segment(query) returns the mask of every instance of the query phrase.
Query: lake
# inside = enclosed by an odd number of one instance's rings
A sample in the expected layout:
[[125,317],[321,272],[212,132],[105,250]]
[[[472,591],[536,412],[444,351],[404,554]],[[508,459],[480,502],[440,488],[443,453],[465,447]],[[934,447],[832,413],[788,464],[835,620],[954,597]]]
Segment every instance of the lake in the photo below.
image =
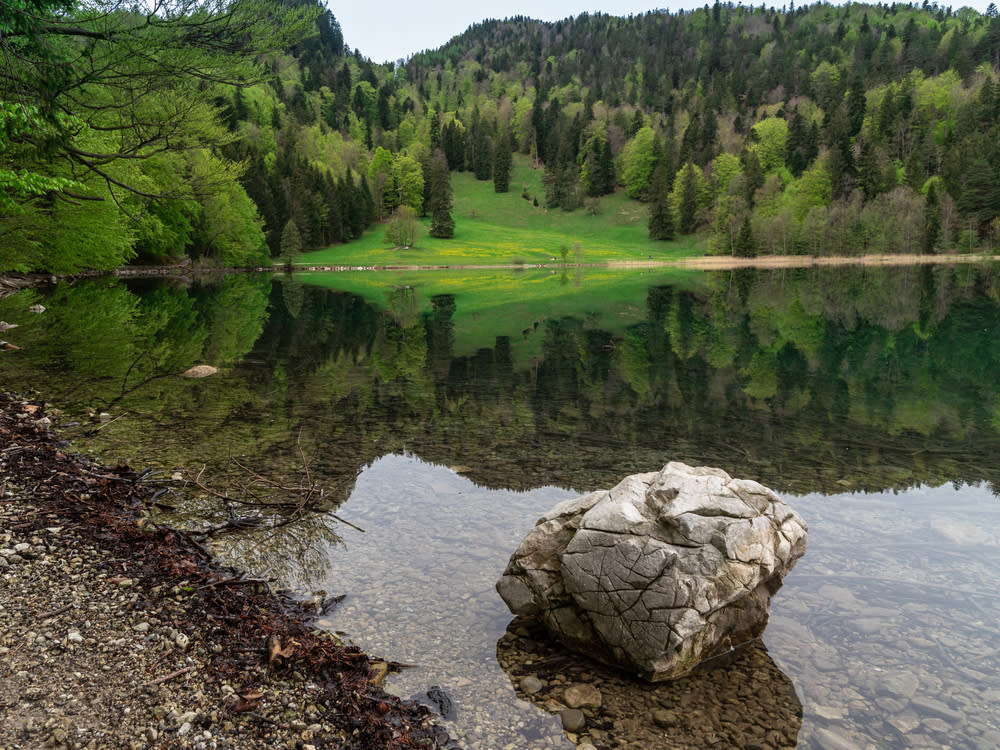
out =
[[[450,700],[446,728],[465,748],[573,748],[554,711],[563,684],[590,681],[605,695],[605,709],[576,740],[598,747],[997,748],[1000,744],[1000,280],[996,266],[702,270],[366,273],[226,277],[213,281],[95,279],[24,291],[0,300],[0,320],[19,325],[3,335],[21,349],[0,353],[0,387],[20,393],[32,388],[55,409],[76,449],[158,472],[158,520],[191,529],[248,518],[258,525],[211,537],[220,559],[330,605],[320,622],[374,654],[406,665],[385,687],[405,698]],[[645,686],[559,651],[511,616],[493,588],[510,555],[538,517],[560,500],[613,485],[628,474],[657,470],[670,460],[714,466],[772,487],[809,522],[809,548],[775,597],[763,644],[732,662],[670,685]],[[517,688],[524,674],[541,675],[550,687],[530,699]],[[220,369],[207,379],[178,376],[200,363]],[[261,497],[282,507],[246,504]],[[294,513],[307,500],[319,510]]]

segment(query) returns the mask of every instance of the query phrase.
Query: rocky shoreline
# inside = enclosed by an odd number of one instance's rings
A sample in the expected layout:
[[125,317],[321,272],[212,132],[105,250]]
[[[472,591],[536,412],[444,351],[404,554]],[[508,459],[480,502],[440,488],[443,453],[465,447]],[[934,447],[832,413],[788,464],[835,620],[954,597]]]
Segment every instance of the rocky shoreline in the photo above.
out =
[[375,661],[363,652],[312,626],[312,611],[306,604],[270,591],[266,583],[217,566],[195,540],[150,522],[144,509],[153,494],[131,468],[100,466],[65,450],[40,403],[0,393],[0,750],[19,748],[297,748],[418,748],[455,747],[427,707],[386,694],[378,685],[393,665]]

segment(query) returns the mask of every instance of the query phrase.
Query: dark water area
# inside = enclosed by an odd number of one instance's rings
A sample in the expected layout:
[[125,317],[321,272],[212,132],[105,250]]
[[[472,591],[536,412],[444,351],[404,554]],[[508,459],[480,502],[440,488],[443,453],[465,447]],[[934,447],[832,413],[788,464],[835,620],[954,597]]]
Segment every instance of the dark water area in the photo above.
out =
[[[670,460],[712,465],[771,486],[807,518],[810,548],[776,596],[759,660],[659,692],[589,670],[609,701],[633,706],[631,720],[607,720],[576,739],[602,747],[654,747],[658,731],[666,747],[737,746],[828,748],[1000,747],[1000,597],[994,585],[1000,571],[1000,282],[996,267],[943,266],[580,276],[571,280],[539,275],[334,275],[306,280],[236,275],[212,284],[104,279],[24,291],[0,301],[0,320],[18,325],[2,335],[21,349],[0,353],[0,387],[19,393],[32,388],[62,413],[63,430],[79,450],[158,471],[164,483],[160,519],[190,528],[253,516],[258,525],[212,539],[220,558],[310,596],[347,595],[323,623],[387,659],[418,665],[390,679],[389,689],[410,698],[438,685],[455,703],[449,729],[468,747],[572,747],[543,701],[527,701],[514,685],[534,665],[512,664],[510,616],[492,588],[511,553],[539,516],[561,499],[615,484],[627,474],[656,470]],[[289,516],[287,509],[221,502],[262,478],[282,487],[323,486],[319,511]],[[742,676],[766,682],[773,704],[726,698],[717,688]],[[200,363],[219,368],[210,378],[192,379],[179,374]],[[684,705],[687,720],[666,729],[663,711]]]

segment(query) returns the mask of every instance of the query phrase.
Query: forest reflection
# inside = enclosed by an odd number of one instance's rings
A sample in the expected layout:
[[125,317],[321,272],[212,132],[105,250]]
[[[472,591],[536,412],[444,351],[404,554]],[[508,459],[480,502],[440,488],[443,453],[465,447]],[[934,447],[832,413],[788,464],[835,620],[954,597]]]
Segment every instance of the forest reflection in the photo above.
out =
[[[154,445],[177,465],[221,464],[233,448],[262,465],[287,469],[303,446],[317,469],[336,476],[354,473],[381,455],[411,451],[430,462],[462,466],[467,476],[486,486],[520,489],[550,484],[578,489],[609,486],[624,475],[661,466],[668,460],[723,466],[734,475],[753,477],[780,491],[793,493],[896,490],[923,484],[987,482],[1000,488],[1000,473],[992,459],[1000,443],[1000,402],[995,375],[1000,369],[1000,296],[995,268],[942,266],[736,271],[705,274],[696,285],[650,285],[633,319],[609,321],[593,300],[572,315],[503,318],[503,329],[487,334],[493,344],[468,350],[462,294],[437,294],[388,283],[381,299],[300,284],[295,278],[230,277],[219,284],[132,284],[109,279],[26,292],[0,301],[0,319],[20,321],[17,357],[4,357],[6,387],[37,386],[55,403],[128,411],[132,418],[90,437],[114,450]],[[199,361],[219,364],[224,375],[193,383],[173,376]],[[22,311],[41,300],[50,310],[33,318]]]

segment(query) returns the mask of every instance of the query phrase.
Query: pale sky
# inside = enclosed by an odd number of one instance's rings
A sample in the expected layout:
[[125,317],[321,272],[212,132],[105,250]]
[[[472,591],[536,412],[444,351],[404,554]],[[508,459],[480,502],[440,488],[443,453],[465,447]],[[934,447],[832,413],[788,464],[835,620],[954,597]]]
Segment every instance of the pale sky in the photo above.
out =
[[684,3],[672,0],[665,3],[661,0],[598,0],[600,8],[594,7],[594,0],[538,0],[534,2],[486,0],[470,1],[450,0],[423,2],[416,0],[327,0],[327,5],[340,23],[346,44],[377,63],[406,58],[417,52],[440,47],[472,25],[488,18],[500,19],[521,15],[539,20],[554,21],[576,16],[583,12],[598,12],[621,16],[643,13],[655,8],[668,8],[672,11],[681,8],[702,7],[705,1]]
[[[624,16],[644,13],[657,7],[673,11],[703,7],[707,0],[644,0],[537,0],[533,2],[489,0],[470,1],[450,0],[423,2],[416,0],[326,0],[328,6],[341,25],[346,44],[377,63],[406,58],[417,52],[438,48],[473,24],[488,18],[500,19],[520,15],[544,21],[554,21],[576,16],[583,12],[600,12],[610,15]],[[957,8],[967,5],[983,13],[991,0],[975,0],[968,2],[941,0],[940,6]],[[765,3],[768,7],[782,7],[788,0],[772,0]],[[746,0],[745,5],[760,6],[760,0]],[[812,0],[801,0],[797,5],[812,4]]]

